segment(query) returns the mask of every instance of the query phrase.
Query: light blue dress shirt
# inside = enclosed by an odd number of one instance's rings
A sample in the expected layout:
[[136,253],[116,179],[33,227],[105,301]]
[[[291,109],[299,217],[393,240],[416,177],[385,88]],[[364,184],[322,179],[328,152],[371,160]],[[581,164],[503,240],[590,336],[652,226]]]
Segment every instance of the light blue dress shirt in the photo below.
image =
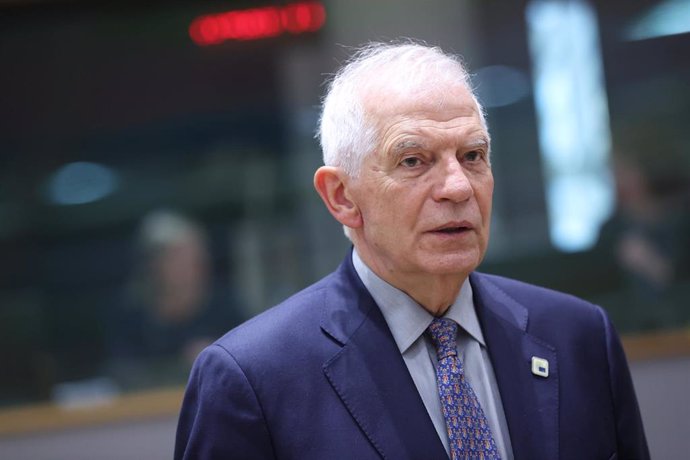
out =
[[[357,252],[353,250],[353,261],[355,269],[363,283],[381,310],[407,367],[446,451],[450,455],[448,438],[436,382],[436,353],[432,343],[424,333],[433,320],[433,316],[408,295],[383,280],[364,264]],[[460,325],[457,339],[458,355],[463,362],[465,377],[474,390],[485,413],[493,434],[500,457],[505,460],[513,460],[512,448],[506,420],[497,384],[473,302],[472,288],[467,278],[464,283],[457,298],[444,315]]]

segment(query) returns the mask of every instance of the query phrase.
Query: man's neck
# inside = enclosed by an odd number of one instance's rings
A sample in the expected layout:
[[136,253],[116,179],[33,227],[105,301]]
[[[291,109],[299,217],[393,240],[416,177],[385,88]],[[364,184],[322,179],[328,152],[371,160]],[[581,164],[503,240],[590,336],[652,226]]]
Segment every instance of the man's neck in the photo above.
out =
[[368,260],[362,253],[357,252],[363,263],[379,277],[391,285],[402,291],[413,299],[432,315],[437,316],[442,316],[456,299],[467,276],[466,274],[429,274],[394,272],[387,270],[379,264],[372,260]]

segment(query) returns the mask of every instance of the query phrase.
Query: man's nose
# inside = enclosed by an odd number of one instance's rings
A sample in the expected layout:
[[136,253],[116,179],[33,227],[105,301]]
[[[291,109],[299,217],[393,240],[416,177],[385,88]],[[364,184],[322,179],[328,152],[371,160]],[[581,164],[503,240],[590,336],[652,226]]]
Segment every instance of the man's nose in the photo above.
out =
[[433,196],[434,200],[439,201],[450,200],[448,201],[459,202],[465,201],[473,195],[473,189],[469,179],[459,160],[455,158],[444,160],[439,166],[438,177]]

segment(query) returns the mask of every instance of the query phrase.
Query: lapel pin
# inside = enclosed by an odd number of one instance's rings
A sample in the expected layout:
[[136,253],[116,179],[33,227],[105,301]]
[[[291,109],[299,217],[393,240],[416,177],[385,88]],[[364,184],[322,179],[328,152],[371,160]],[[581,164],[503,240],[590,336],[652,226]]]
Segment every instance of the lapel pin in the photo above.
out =
[[539,357],[533,356],[531,360],[531,370],[534,375],[546,378],[549,374],[549,365],[548,360]]

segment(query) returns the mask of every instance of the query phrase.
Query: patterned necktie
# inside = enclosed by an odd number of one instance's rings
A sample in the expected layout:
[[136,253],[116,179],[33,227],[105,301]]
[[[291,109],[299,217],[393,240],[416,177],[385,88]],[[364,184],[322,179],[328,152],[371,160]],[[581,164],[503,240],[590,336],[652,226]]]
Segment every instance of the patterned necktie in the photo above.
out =
[[427,330],[436,349],[438,358],[437,372],[437,384],[442,405],[442,409],[446,424],[450,447],[451,459],[455,460],[466,459],[500,459],[492,434],[485,415],[473,390],[465,378],[461,362],[457,355],[457,349],[456,338],[458,327],[457,323],[447,318],[435,318]]

